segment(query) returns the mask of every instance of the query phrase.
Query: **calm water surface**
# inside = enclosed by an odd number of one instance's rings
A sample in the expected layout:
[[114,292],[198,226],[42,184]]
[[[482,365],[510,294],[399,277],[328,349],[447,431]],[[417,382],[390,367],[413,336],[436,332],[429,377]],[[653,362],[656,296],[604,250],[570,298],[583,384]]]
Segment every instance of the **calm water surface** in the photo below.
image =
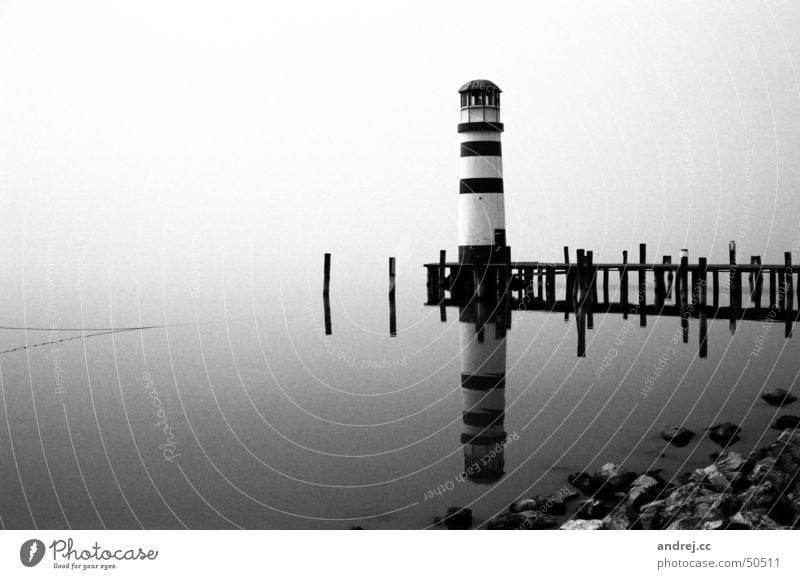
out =
[[[231,279],[197,272],[162,276],[149,284],[98,283],[76,289],[60,277],[57,291],[44,270],[31,272],[23,285],[7,283],[3,326],[58,327],[57,332],[5,329],[0,334],[3,350],[82,335],[62,328],[96,328],[167,324],[187,325],[101,335],[0,354],[2,389],[0,422],[0,514],[5,528],[350,528],[424,528],[451,505],[470,505],[479,521],[502,511],[515,498],[557,490],[572,471],[596,469],[606,461],[622,462],[631,470],[661,469],[666,477],[704,464],[719,447],[703,435],[703,429],[726,419],[742,425],[744,435],[732,448],[745,453],[775,435],[768,425],[782,413],[757,398],[764,386],[790,388],[797,380],[798,339],[785,340],[783,324],[741,322],[732,337],[726,320],[708,322],[709,357],[698,358],[697,319],[689,322],[689,344],[682,343],[678,318],[651,318],[640,328],[638,316],[596,315],[584,358],[577,358],[575,322],[559,313],[513,312],[506,339],[492,337],[481,344],[506,364],[504,432],[513,437],[503,453],[502,477],[493,483],[457,482],[464,467],[462,358],[468,354],[475,324],[459,321],[459,308],[448,308],[443,323],[437,307],[425,307],[424,271],[415,264],[404,264],[398,277],[397,337],[390,337],[385,272],[355,271],[347,283],[335,281],[331,296],[333,334],[325,336],[323,303],[316,271],[299,280],[256,270],[249,279]],[[657,436],[667,424],[682,424],[699,433],[689,446],[675,449]]]

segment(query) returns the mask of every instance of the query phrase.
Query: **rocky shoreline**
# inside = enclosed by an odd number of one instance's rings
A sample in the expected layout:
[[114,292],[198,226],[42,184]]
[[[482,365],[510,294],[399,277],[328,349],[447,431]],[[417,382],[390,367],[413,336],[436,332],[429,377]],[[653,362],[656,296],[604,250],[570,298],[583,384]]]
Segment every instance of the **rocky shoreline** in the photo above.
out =
[[[608,463],[593,474],[582,472],[569,475],[568,482],[577,492],[565,487],[549,495],[520,499],[511,504],[508,512],[492,517],[484,527],[490,529],[524,530],[529,529],[602,530],[641,529],[651,530],[800,529],[800,428],[784,429],[775,441],[746,457],[736,452],[724,450],[711,456],[712,462],[704,468],[682,474],[667,482],[655,472],[633,473],[614,463]],[[470,509],[454,506],[438,522],[451,529],[472,528],[472,513]],[[579,500],[575,512],[564,523],[563,518],[568,509],[566,502]]]

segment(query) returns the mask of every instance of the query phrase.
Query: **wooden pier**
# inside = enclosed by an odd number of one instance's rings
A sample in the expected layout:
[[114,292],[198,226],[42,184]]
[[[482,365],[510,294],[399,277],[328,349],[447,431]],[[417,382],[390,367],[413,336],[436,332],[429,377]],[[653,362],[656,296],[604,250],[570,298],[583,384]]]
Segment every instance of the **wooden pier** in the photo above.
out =
[[[799,312],[794,306],[794,293],[800,306],[800,282],[795,284],[794,275],[800,273],[800,267],[793,267],[790,252],[785,252],[784,263],[763,264],[760,256],[751,256],[748,263],[737,263],[735,243],[730,243],[728,264],[709,264],[704,257],[691,264],[686,250],[681,251],[681,257],[673,262],[672,256],[663,256],[660,262],[647,262],[646,244],[640,244],[638,263],[629,263],[627,251],[623,251],[621,262],[595,263],[593,252],[577,249],[575,262],[570,261],[568,247],[564,248],[565,261],[561,263],[501,260],[485,264],[448,262],[442,250],[439,262],[424,264],[427,269],[427,305],[462,305],[472,299],[503,299],[511,309],[554,312],[575,313],[581,327],[583,317],[589,330],[593,328],[593,314],[610,313],[639,317],[641,327],[646,325],[648,316],[673,316],[682,318],[681,325],[688,336],[688,318],[700,318],[702,334],[707,319],[729,319],[732,332],[739,320],[785,321],[785,336],[789,337]],[[636,275],[635,296],[631,301],[629,276]],[[618,288],[613,296],[610,291],[610,279],[618,280]],[[720,295],[728,295],[728,305],[721,305]],[[501,258],[509,251],[497,251]],[[768,287],[768,296],[764,292],[765,281]],[[705,345],[701,336],[701,353]]]

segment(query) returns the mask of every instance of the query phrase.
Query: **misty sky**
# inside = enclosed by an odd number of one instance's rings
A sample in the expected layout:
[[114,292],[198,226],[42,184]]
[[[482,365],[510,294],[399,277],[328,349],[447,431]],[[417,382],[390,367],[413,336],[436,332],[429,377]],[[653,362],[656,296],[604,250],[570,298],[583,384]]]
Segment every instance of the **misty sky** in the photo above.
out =
[[740,255],[763,254],[773,262],[794,246],[800,230],[800,5],[793,1],[617,2],[605,7],[549,2],[146,2],[29,2],[2,0],[0,6],[0,244],[6,282],[18,275],[23,258],[29,272],[55,253],[62,262],[129,263],[137,257],[158,272],[159,264],[189,269],[190,257],[224,250],[226,262],[246,276],[253,262],[318,272],[322,251],[334,251],[336,263],[375,269],[383,277],[386,256],[397,255],[401,270],[422,275],[421,262],[435,260],[441,247],[456,253],[459,85],[473,78],[490,78],[503,89],[504,155],[508,237],[515,259],[559,259],[562,245],[591,248],[602,261],[617,261],[621,251],[647,241],[651,257],[689,247],[693,255],[725,260],[728,240],[739,240]]

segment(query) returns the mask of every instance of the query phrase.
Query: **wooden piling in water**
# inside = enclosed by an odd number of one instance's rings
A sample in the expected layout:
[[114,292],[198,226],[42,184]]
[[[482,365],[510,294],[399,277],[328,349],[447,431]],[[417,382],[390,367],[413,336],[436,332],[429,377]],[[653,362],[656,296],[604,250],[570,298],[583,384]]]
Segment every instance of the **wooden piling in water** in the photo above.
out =
[[624,319],[628,319],[628,274],[627,270],[628,256],[627,250],[623,250],[622,255],[622,259],[623,265],[620,271],[620,300]]
[[585,295],[584,306],[586,313],[586,321],[587,329],[594,329],[593,318],[594,304],[596,301],[596,270],[593,261],[593,251],[587,251],[585,255],[585,264],[583,270],[586,280],[587,287]]
[[328,294],[323,294],[324,317],[325,331],[325,335],[332,335],[332,320],[331,313],[330,300]]
[[698,262],[698,278],[697,295],[699,322],[699,358],[706,358],[708,349],[707,338],[707,310],[706,306],[707,300],[707,258],[700,258]]
[[682,318],[687,317],[688,303],[688,297],[690,289],[688,279],[688,256],[683,255],[680,259],[678,274],[676,277],[676,296],[678,299],[679,313]]
[[761,308],[762,293],[763,287],[763,272],[761,266],[761,256],[753,256],[750,261],[759,268],[754,274],[751,274],[752,278],[751,289],[752,293],[751,297],[751,301],[755,306],[756,309],[760,310]]
[[[667,273],[667,282],[665,295],[665,299],[669,300],[672,299],[672,295],[674,279],[674,275],[672,269],[669,269]],[[662,264],[671,264],[672,260],[670,255],[665,255],[662,259]]]
[[719,308],[719,272],[715,269],[712,274],[713,279],[712,283],[713,287],[712,302],[712,306],[715,311]]
[[545,290],[546,302],[547,307],[551,308],[556,304],[555,285],[556,274],[555,269],[552,265],[548,265],[546,268]]
[[729,264],[732,266],[729,271],[729,283],[730,319],[731,331],[735,329],[736,320],[741,316],[741,274],[736,267],[736,244],[734,240],[729,243]]
[[[665,270],[654,270],[654,292],[656,309],[659,311],[663,310],[665,303],[666,295],[665,274]],[[666,263],[666,256],[664,256],[661,263]]]
[[[439,301],[444,300],[445,296],[445,288],[446,266],[446,250],[441,248],[439,257],[438,280],[438,297]],[[477,286],[475,286],[475,290],[477,291]]]
[[329,295],[330,282],[331,264],[331,253],[324,253],[324,266],[323,289],[323,295]]
[[542,266],[537,266],[537,297],[540,302],[544,299],[543,292],[543,273]]
[[572,290],[574,283],[574,276],[570,267],[569,252],[568,246],[563,246],[564,254],[564,262],[566,266],[565,279],[565,297],[564,304],[565,302],[564,320],[569,321],[569,313],[572,296]]
[[792,258],[791,252],[785,252],[784,257],[785,268],[782,276],[784,280],[783,285],[783,289],[785,294],[783,302],[784,308],[785,332],[785,337],[788,338],[792,336],[792,328],[793,322],[792,318],[793,312],[793,281]]
[[[640,321],[640,327],[646,327],[646,278],[645,276],[646,272],[644,268],[638,270],[638,298]],[[639,246],[639,263],[643,265],[646,264],[646,244],[642,243]]]
[[396,272],[395,270],[396,266],[396,261],[395,257],[389,257],[389,295],[391,299],[394,299],[395,294]]
[[607,306],[610,302],[609,293],[609,269],[604,267],[603,272],[603,303]]
[[770,287],[769,302],[769,306],[770,310],[774,310],[777,308],[776,295],[776,279],[777,277],[775,269],[770,268],[769,273],[770,279],[769,283]]

